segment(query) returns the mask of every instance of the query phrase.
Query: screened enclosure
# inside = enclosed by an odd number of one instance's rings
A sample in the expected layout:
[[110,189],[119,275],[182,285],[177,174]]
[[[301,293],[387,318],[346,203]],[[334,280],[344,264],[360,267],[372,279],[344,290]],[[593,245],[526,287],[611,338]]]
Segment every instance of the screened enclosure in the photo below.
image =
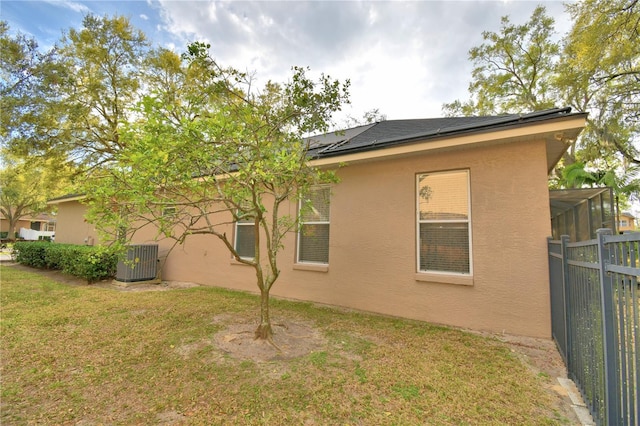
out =
[[584,241],[596,238],[596,230],[602,228],[608,228],[617,233],[615,218],[615,206],[612,188],[587,188],[583,189],[549,190],[552,231],[553,240],[559,240],[561,235],[569,235],[571,241]]

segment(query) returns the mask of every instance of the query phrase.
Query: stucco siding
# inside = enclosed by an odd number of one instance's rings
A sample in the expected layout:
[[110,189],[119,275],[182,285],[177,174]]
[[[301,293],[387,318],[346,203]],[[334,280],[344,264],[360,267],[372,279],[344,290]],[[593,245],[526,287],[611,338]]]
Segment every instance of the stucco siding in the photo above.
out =
[[76,244],[84,244],[93,245],[98,243],[97,233],[94,226],[85,220],[85,215],[87,211],[87,207],[76,200],[58,204],[58,210],[55,241],[59,243]]
[[[31,224],[31,220],[25,220],[21,219],[19,220],[18,220],[15,226],[15,232],[19,232],[20,228],[25,228],[30,229]],[[9,232],[9,220],[4,218],[0,218],[0,232]],[[15,236],[11,235],[10,234],[9,238],[13,238]]]
[[[40,219],[34,219],[30,217],[25,218],[23,217],[16,222],[15,228],[15,232],[19,233],[21,228],[32,229],[32,224],[36,222],[39,229],[35,229],[43,231],[47,230],[48,221]],[[0,232],[9,232],[9,220],[3,217],[0,217]],[[13,238],[13,235],[9,235],[8,238]]]
[[[472,149],[413,155],[399,158],[350,164],[337,170],[341,182],[332,186],[329,265],[327,273],[294,269],[295,249],[295,233],[288,235],[279,258],[281,275],[272,290],[272,295],[311,301],[468,328],[550,338],[550,322],[546,238],[550,233],[549,206],[545,142],[541,140],[481,147]],[[468,169],[470,174],[473,280],[464,285],[441,282],[425,282],[416,279],[416,173]],[[170,254],[163,267],[163,278],[257,292],[253,269],[234,262],[221,242],[212,236],[192,236]],[[150,230],[139,242],[152,239]],[[167,250],[168,242],[161,242],[161,253]],[[231,224],[226,231],[230,235],[234,232]],[[291,204],[290,211],[295,212],[296,206]]]

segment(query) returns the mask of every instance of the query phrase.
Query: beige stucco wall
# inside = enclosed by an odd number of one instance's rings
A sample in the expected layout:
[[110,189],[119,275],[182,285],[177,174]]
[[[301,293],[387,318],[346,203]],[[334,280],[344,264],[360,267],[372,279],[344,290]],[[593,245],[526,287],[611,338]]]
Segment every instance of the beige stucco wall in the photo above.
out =
[[[295,234],[289,235],[279,259],[281,275],[271,292],[276,296],[313,301],[454,326],[546,338],[550,338],[550,314],[546,238],[550,233],[546,154],[544,141],[530,141],[462,150],[419,154],[398,158],[347,165],[338,171],[341,182],[333,186],[331,204],[330,260],[327,272],[294,269]],[[416,279],[416,255],[415,190],[417,173],[449,170],[470,169],[473,254],[473,279],[464,285]],[[163,278],[251,291],[257,291],[253,268],[234,263],[224,245],[213,236],[193,236],[169,255],[163,268]],[[161,253],[166,252],[167,243],[161,242]],[[231,235],[233,226],[226,231]]]
[[[19,232],[20,228],[25,228],[30,229],[31,224],[31,220],[22,220],[22,219],[17,221],[15,228],[15,232]],[[9,230],[9,220],[2,217],[0,217],[0,232],[8,232]],[[13,236],[10,237],[13,238]]]
[[[48,222],[45,220],[35,220],[30,217],[26,217],[18,220],[15,226],[15,232],[19,233],[21,228],[31,229],[32,222],[38,222],[41,230],[43,231],[46,230]],[[9,220],[1,216],[0,217],[0,232],[9,232]],[[12,238],[14,236],[8,236]]]
[[85,215],[87,211],[86,207],[77,200],[58,203],[58,210],[55,239],[56,243],[83,244],[94,245],[98,243],[97,233],[94,226],[85,220]]

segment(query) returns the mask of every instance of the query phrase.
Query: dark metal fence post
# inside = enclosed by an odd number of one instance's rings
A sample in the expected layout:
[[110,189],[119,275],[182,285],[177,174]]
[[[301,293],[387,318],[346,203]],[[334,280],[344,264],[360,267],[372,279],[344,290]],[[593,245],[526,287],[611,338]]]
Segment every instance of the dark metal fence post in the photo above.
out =
[[564,306],[565,348],[565,360],[567,371],[569,375],[572,367],[570,357],[572,345],[571,332],[571,316],[569,299],[570,301],[570,293],[568,259],[567,245],[571,238],[567,235],[562,235],[560,238],[561,244],[562,266],[562,281],[564,302]]
[[605,405],[606,414],[605,418],[608,425],[617,425],[620,421],[620,410],[618,398],[619,381],[617,371],[617,338],[615,326],[614,300],[612,279],[605,269],[606,265],[610,263],[610,251],[604,242],[604,236],[613,234],[610,229],[598,229],[597,233],[600,283],[601,287],[601,301],[603,320],[603,333],[605,393],[606,400]]

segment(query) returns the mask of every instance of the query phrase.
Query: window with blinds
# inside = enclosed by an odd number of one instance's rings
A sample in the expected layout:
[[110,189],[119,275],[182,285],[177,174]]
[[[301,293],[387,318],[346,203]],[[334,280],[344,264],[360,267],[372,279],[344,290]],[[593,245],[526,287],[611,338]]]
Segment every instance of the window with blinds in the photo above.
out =
[[297,262],[303,262],[328,264],[329,258],[330,203],[330,188],[324,186],[312,189],[304,201],[300,201],[300,231],[298,237],[298,255]]
[[417,254],[418,271],[424,272],[453,273],[471,275],[471,237],[469,175],[468,170],[418,174],[417,179]]
[[252,259],[255,257],[255,224],[253,218],[244,218],[236,221],[234,247],[236,251],[241,258]]

